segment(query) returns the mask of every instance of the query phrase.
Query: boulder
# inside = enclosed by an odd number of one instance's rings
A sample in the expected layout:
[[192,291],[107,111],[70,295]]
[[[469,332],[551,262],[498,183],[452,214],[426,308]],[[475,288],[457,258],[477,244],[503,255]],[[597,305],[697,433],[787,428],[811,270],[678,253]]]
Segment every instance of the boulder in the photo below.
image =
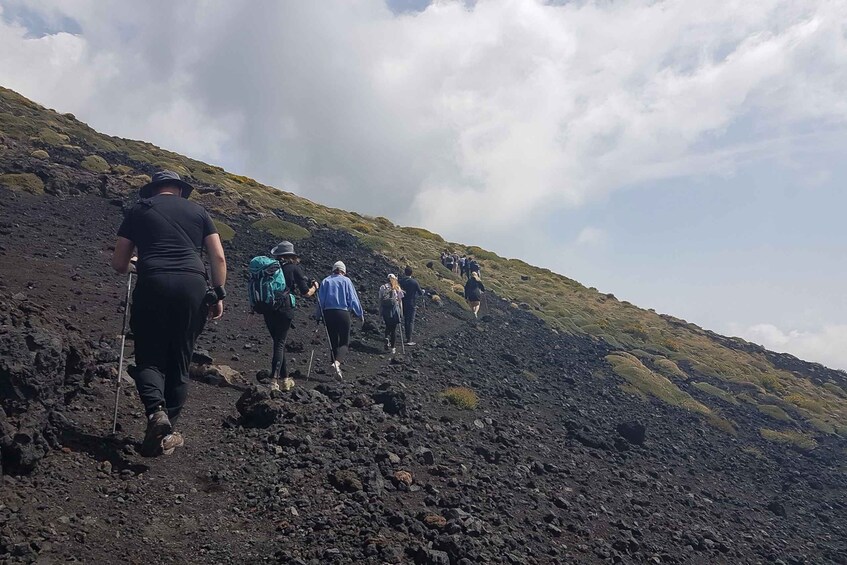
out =
[[269,391],[253,386],[243,393],[236,403],[236,408],[241,416],[241,422],[245,427],[266,428],[275,423],[285,412],[283,403],[279,400],[272,397]]
[[629,421],[618,424],[616,428],[618,434],[631,444],[636,445],[641,445],[644,443],[646,436],[646,428],[642,423],[635,421]]

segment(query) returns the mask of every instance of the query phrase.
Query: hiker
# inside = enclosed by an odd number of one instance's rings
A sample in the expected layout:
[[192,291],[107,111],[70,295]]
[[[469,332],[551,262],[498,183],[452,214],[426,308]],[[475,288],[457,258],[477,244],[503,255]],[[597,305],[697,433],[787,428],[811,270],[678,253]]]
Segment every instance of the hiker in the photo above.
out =
[[417,344],[412,341],[416,311],[417,297],[424,294],[417,280],[412,278],[413,270],[409,265],[404,270],[404,276],[400,277],[399,284],[404,293],[404,296],[401,303],[405,333],[405,346],[413,346]]
[[460,277],[464,277],[465,275],[467,263],[467,257],[464,255],[459,259]]
[[397,326],[401,323],[402,317],[401,306],[404,293],[400,286],[396,275],[392,273],[388,275],[388,282],[380,287],[379,292],[379,297],[381,314],[385,323],[385,349],[390,350],[392,355],[396,354],[396,340]]
[[480,274],[480,267],[477,261],[471,256],[469,256],[466,261],[466,265],[465,270],[469,281],[473,272],[478,274]]
[[288,332],[292,324],[296,302],[292,300],[290,294],[295,291],[303,297],[312,297],[318,288],[317,281],[307,279],[292,243],[288,241],[282,241],[269,252],[277,263],[277,269],[281,269],[285,287],[283,299],[277,307],[263,312],[264,321],[273,340],[273,352],[272,357],[270,390],[281,390],[279,380],[282,375],[282,389],[289,392],[295,385],[293,378],[288,373],[285,345]]
[[480,279],[480,276],[478,272],[472,272],[469,279],[465,285],[464,294],[469,306],[470,306],[475,318],[478,318],[478,314],[483,293],[485,292],[485,288]]
[[333,266],[331,275],[325,278],[319,287],[316,317],[324,322],[330,342],[333,368],[336,372],[339,379],[343,378],[341,364],[348,351],[349,347],[351,324],[350,310],[364,322],[364,312],[352,282],[346,275],[346,265],[338,260]]
[[[147,426],[140,453],[145,456],[168,455],[184,444],[184,438],[173,428],[187,398],[190,364],[195,342],[205,325],[207,317],[216,320],[222,317],[226,278],[226,262],[219,235],[207,211],[199,205],[187,200],[194,188],[174,172],[165,170],[154,173],[151,182],[139,189],[141,200],[130,209],[119,228],[111,264],[118,273],[128,273],[134,250],[138,253],[137,277],[131,309],[130,327],[135,341],[135,368],[132,374],[147,416]],[[211,284],[201,255],[202,247],[208,252],[211,268]]]
[[448,252],[447,251],[444,255],[443,263],[444,267],[451,271],[451,273],[454,269],[453,256]]
[[460,272],[460,258],[458,254],[459,253],[453,253],[452,257],[453,259],[453,272],[458,275]]

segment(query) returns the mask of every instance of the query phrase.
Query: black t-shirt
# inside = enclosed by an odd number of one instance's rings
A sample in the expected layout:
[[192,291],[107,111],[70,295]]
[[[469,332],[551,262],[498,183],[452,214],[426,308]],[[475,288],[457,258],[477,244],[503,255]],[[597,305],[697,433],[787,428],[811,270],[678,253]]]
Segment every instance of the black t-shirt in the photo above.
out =
[[403,304],[414,304],[418,295],[423,295],[423,292],[418,282],[414,278],[403,275],[398,280],[400,286],[404,293]]
[[308,280],[305,275],[301,265],[292,263],[283,263],[282,269],[286,284],[286,287],[290,292],[296,289],[300,295],[304,296],[308,293],[309,287]]
[[186,272],[207,275],[200,254],[204,240],[208,235],[218,233],[207,211],[199,205],[177,196],[161,194],[138,202],[127,214],[118,231],[118,236],[131,240],[137,248],[139,261],[137,267],[140,276],[164,272]]

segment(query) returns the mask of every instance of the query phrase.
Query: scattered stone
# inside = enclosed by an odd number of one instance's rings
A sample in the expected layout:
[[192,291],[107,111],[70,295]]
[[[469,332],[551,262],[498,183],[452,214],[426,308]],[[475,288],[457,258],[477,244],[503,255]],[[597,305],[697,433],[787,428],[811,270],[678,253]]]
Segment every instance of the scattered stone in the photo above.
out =
[[394,473],[394,478],[397,483],[405,484],[407,486],[411,486],[413,483],[413,477],[411,473],[407,471],[403,470],[399,470]]
[[329,481],[334,487],[343,492],[355,492],[363,490],[363,485],[357,474],[355,472],[348,470],[339,470],[329,474]]
[[642,423],[635,421],[630,421],[618,424],[616,429],[619,434],[631,444],[636,445],[641,445],[644,443],[646,436],[646,428]]

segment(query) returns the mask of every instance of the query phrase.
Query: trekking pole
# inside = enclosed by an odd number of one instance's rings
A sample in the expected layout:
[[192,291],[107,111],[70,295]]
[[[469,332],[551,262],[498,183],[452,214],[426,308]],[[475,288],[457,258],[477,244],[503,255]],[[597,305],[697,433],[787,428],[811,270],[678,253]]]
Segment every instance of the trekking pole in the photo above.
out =
[[130,304],[132,280],[132,272],[128,273],[127,288],[127,294],[121,330],[121,347],[119,359],[119,365],[117,375],[117,384],[115,393],[115,397],[113,417],[112,434],[116,433],[119,399],[121,388],[125,346],[127,330],[126,326]]
[[315,350],[314,348],[313,348],[310,355],[310,360],[308,365],[307,374],[306,380],[309,381],[310,374],[312,366]]
[[405,318],[404,311],[402,306],[402,302],[398,300],[399,309],[400,313],[400,321],[401,345],[401,350],[404,356],[405,354],[405,343],[404,330]]

